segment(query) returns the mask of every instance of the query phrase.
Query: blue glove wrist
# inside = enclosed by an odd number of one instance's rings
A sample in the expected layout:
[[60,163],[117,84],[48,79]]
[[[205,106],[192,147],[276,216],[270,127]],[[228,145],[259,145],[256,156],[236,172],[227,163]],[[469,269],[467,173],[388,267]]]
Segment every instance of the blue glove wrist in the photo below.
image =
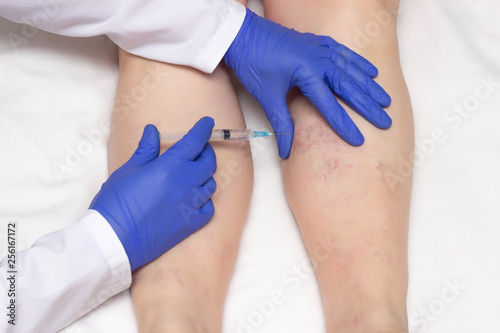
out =
[[257,14],[251,11],[250,9],[246,8],[246,14],[243,22],[237,35],[226,52],[223,58],[224,62],[234,71],[236,70],[236,66],[238,66],[238,62],[236,61],[238,58],[238,52],[241,48],[240,43],[244,42],[247,31],[253,20]]

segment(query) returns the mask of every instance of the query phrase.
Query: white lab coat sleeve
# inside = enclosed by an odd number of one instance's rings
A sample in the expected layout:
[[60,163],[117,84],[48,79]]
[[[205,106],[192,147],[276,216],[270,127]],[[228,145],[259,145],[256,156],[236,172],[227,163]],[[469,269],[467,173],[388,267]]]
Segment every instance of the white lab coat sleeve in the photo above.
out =
[[246,14],[245,6],[234,0],[1,0],[0,5],[0,15],[14,22],[23,23],[57,34],[78,37],[85,37],[106,34],[119,46],[129,52],[143,57],[160,61],[194,67],[208,73],[212,72],[220,61],[239,31]]
[[[15,280],[16,317],[14,326],[8,323],[9,317],[5,316],[6,309],[2,301],[2,318],[0,325],[0,332],[55,332],[63,328],[102,303],[110,297],[128,288],[131,283],[131,270],[128,258],[120,241],[109,224],[97,211],[89,210],[80,221],[64,229],[49,234],[39,239],[29,248],[16,254]],[[0,291],[4,300],[11,286],[8,279],[11,275],[6,257],[0,263]]]

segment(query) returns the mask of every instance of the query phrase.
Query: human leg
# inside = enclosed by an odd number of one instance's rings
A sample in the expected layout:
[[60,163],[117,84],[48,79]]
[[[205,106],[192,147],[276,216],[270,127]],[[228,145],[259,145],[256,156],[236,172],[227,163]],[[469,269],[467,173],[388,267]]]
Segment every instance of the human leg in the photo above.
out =
[[[216,153],[218,169],[214,177],[219,187],[212,198],[215,209],[215,215],[208,225],[186,239],[153,262],[133,273],[132,295],[140,332],[220,332],[224,301],[236,258],[240,239],[250,200],[253,180],[253,174],[250,151],[248,143],[212,143]],[[120,76],[113,116],[109,155],[110,173],[125,162],[135,148],[145,125],[149,123],[155,124],[161,132],[177,132],[188,130],[201,116],[212,116],[215,120],[216,128],[245,128],[245,123],[227,71],[223,66],[219,66],[211,76],[187,67],[160,63],[137,57],[120,50]],[[162,144],[162,152],[168,148],[167,144]]]
[[290,159],[281,162],[287,197],[316,270],[325,311],[328,332],[399,332],[407,330],[406,306],[407,278],[407,234],[411,184],[410,169],[403,178],[398,170],[400,159],[409,159],[413,150],[413,125],[411,104],[400,66],[396,30],[397,2],[380,0],[327,1],[313,0],[264,0],[265,17],[297,30],[330,36],[372,61],[379,69],[377,80],[392,97],[392,104],[387,110],[393,121],[392,127],[384,132],[374,127],[342,103],[365,137],[365,143],[360,147],[349,146],[334,133],[323,118],[304,96],[296,91],[290,93],[288,100],[295,126],[295,134]]

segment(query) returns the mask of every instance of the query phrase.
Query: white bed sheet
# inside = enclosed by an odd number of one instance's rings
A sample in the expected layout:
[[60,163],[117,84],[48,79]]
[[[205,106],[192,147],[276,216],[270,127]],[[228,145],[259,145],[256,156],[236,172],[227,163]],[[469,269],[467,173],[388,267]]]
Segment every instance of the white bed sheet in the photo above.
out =
[[[500,5],[499,1],[431,0],[409,1],[402,0],[398,25],[402,65],[412,98],[415,121],[418,163],[415,168],[410,231],[410,280],[408,306],[411,332],[500,332],[500,218],[497,212],[500,199],[500,56]],[[18,221],[18,249],[27,248],[40,236],[73,223],[85,210],[107,175],[105,122],[109,119],[117,78],[116,49],[106,37],[70,39],[34,30],[0,19],[0,219],[3,226],[9,219]],[[295,265],[301,266],[307,255],[283,191],[277,151],[274,141],[266,139],[254,145],[255,185],[251,207],[225,309],[224,328],[225,333],[276,332],[324,332],[324,320],[316,280],[313,274],[299,277],[291,272]],[[137,332],[129,291],[124,291],[67,328],[63,332]],[[259,105],[240,86],[239,97],[249,128],[261,128],[268,126]],[[269,307],[271,294],[281,293],[280,302]],[[262,13],[262,4],[252,0],[249,6]],[[4,245],[6,228],[2,227],[0,239]],[[0,257],[6,255],[6,246],[1,245]]]

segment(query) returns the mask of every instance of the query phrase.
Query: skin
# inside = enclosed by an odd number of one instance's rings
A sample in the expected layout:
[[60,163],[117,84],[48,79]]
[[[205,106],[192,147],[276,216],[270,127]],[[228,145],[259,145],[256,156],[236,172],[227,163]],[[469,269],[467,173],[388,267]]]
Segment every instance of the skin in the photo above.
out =
[[[383,131],[373,127],[348,107],[343,105],[365,136],[365,143],[360,147],[351,147],[337,136],[313,106],[296,89],[289,94],[288,100],[295,126],[295,135],[290,158],[282,163],[285,190],[317,274],[325,312],[328,332],[407,332],[406,305],[407,277],[407,239],[411,176],[401,174],[400,159],[408,160],[413,150],[413,124],[410,100],[399,63],[394,2],[379,0],[322,1],[316,0],[275,0],[264,2],[266,17],[300,31],[328,35],[371,60],[379,69],[377,80],[392,96],[392,104],[387,110],[393,121],[392,128]],[[215,177],[219,187],[213,198],[216,214],[209,224],[153,262],[133,274],[132,294],[140,332],[220,332],[224,302],[250,201],[253,179],[250,151],[246,143],[230,144],[213,144],[217,156],[218,170]],[[211,76],[186,67],[158,63],[140,58],[120,51],[120,76],[110,141],[110,172],[126,161],[135,148],[145,125],[152,122],[163,132],[177,132],[189,129],[196,120],[205,115],[213,116],[218,128],[243,128],[245,124],[225,66],[220,65]],[[148,89],[145,98],[130,97],[154,68],[160,70],[164,77],[154,89]],[[357,39],[358,29],[373,28],[377,23],[372,13],[389,12],[388,21],[367,42]]]
[[[328,332],[404,332],[408,330],[406,304],[408,278],[407,267],[407,246],[411,177],[400,175],[400,159],[408,160],[414,149],[413,121],[410,100],[400,66],[396,30],[396,1],[327,1],[274,0],[264,1],[265,17],[297,30],[330,36],[364,56],[377,66],[380,73],[376,80],[392,96],[392,104],[386,110],[393,120],[392,128],[384,131],[375,128],[342,103],[365,137],[365,143],[360,147],[351,147],[337,136],[319,113],[299,91],[292,91],[287,98],[295,127],[295,134],[290,158],[281,163],[287,197],[316,270],[325,312]],[[380,30],[367,43],[359,42],[356,32],[377,24]],[[385,12],[388,22],[383,26],[375,20],[373,13]],[[326,243],[328,252],[319,254],[313,250]]]

